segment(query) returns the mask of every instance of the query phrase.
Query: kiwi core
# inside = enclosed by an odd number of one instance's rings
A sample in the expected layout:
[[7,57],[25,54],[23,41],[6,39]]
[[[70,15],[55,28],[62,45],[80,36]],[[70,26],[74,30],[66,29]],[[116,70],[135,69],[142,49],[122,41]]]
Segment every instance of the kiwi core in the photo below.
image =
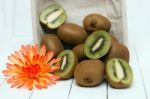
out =
[[62,72],[64,68],[67,64],[67,56],[65,55],[62,60],[61,66],[61,70]]
[[124,69],[122,65],[119,61],[120,60],[116,59],[114,61],[115,65],[115,69],[114,67],[115,71],[116,77],[121,80],[125,78],[125,73]]
[[104,38],[100,37],[101,38],[97,39],[96,43],[94,44],[92,48],[92,52],[94,52],[99,49],[102,45],[104,40]]
[[58,19],[60,15],[61,16],[63,12],[63,10],[61,9],[57,9],[47,15],[46,19],[48,23],[53,23],[56,19],[57,21],[57,17]]

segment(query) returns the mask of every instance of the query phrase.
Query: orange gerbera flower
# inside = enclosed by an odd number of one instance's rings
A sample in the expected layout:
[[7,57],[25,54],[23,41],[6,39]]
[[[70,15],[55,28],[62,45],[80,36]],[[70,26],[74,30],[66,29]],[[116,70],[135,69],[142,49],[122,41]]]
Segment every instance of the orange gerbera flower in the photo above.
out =
[[43,45],[39,51],[38,49],[38,45],[36,44],[34,45],[28,45],[24,46],[24,44],[19,51],[15,51],[13,55],[12,53],[8,58],[10,62],[10,63],[5,64],[7,65],[7,69],[3,71],[4,75],[8,77],[7,83],[11,84],[11,87],[22,88],[20,87],[26,88],[30,90],[31,90],[34,88],[40,89],[44,88],[48,88],[49,85],[53,84],[57,83],[56,82],[60,77],[57,76],[52,73],[60,68],[60,66],[54,66],[55,63],[61,60],[59,59],[61,58],[57,59],[52,59],[54,55],[55,54],[51,51],[49,51],[46,55],[46,47],[44,46]]

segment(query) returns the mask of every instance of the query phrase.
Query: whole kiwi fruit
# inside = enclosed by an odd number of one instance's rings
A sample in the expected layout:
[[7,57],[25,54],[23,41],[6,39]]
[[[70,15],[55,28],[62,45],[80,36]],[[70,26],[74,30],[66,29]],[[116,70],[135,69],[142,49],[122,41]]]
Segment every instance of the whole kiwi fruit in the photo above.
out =
[[80,26],[76,24],[72,23],[65,23],[59,27],[57,31],[57,34],[60,39],[66,43],[76,45],[83,43],[87,37],[88,36],[85,30]]
[[100,60],[83,60],[85,61],[81,61],[77,66],[74,73],[74,76],[77,84],[81,86],[90,87],[95,86],[99,84],[100,84],[103,79],[104,73],[104,67],[105,67],[103,62]]
[[72,50],[65,50],[61,52],[57,57],[58,58],[63,58],[61,60],[57,65],[61,66],[60,70],[55,72],[55,74],[61,77],[61,79],[68,79],[74,76],[73,74],[74,74],[75,67],[77,66],[78,62],[77,56],[75,54]]
[[128,62],[129,62],[129,52],[128,48],[124,45],[118,42],[112,41],[112,43],[111,47],[109,51],[106,55],[105,58],[105,62],[106,62],[110,59],[115,58],[119,58],[123,59]]
[[117,88],[126,88],[130,86],[133,80],[133,75],[132,70],[129,64],[125,60],[117,58],[115,58],[108,60],[108,61],[106,65],[106,77],[108,82],[112,87]]
[[46,46],[46,50],[49,51],[53,51],[55,53],[55,57],[61,52],[64,50],[63,46],[61,42],[57,36],[53,34],[44,34],[42,37],[41,42],[40,42],[42,46],[44,44]]
[[80,44],[76,46],[71,50],[77,55],[79,61],[80,61],[86,58],[84,51],[84,44]]
[[107,18],[104,16],[100,14],[93,13],[88,15],[84,18],[83,24],[84,28],[89,32],[91,33],[98,30],[104,30],[108,32],[109,31],[111,27],[111,23],[108,18]]
[[118,40],[114,35],[110,34],[112,42],[114,41],[115,42],[120,42]]

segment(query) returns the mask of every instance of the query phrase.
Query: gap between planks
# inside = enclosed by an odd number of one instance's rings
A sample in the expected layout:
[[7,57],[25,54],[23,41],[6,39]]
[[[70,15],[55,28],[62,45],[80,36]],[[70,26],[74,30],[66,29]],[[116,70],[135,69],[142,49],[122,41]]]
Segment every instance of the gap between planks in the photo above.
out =
[[[142,82],[144,89],[146,99],[148,99],[148,95],[146,89],[144,78],[142,71],[141,66],[137,66],[139,67],[139,71],[142,79]],[[134,45],[134,49],[136,56],[138,64],[140,65],[140,63],[137,51],[135,46]]]

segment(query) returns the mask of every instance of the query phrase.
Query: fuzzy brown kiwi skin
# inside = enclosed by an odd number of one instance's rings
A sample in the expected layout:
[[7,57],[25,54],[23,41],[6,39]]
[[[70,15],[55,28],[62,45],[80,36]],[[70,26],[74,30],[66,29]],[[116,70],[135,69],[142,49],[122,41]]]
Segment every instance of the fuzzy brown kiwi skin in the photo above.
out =
[[46,47],[47,53],[49,51],[53,51],[55,53],[54,56],[55,57],[62,51],[64,50],[63,46],[61,42],[57,36],[53,34],[44,34],[41,39],[41,40],[40,44],[43,45],[43,43]]
[[[74,52],[74,58],[72,59],[76,59],[74,61],[73,69],[72,67],[71,71],[66,74],[59,71],[57,71],[53,74],[55,74],[61,77],[60,79],[65,80],[69,79],[70,78],[74,77],[74,72],[76,67],[78,63],[78,59],[76,55],[75,54]],[[62,63],[59,62],[55,65],[60,65]],[[65,68],[65,67],[64,66],[64,68]],[[60,76],[60,75],[61,75],[62,76]]]
[[77,84],[84,87],[92,87],[96,86],[101,83],[102,79],[103,81],[104,72],[104,68],[105,66],[103,62],[99,60],[85,60],[81,62],[77,65],[77,66],[74,73],[74,76]]
[[80,44],[76,46],[71,50],[77,55],[79,61],[81,61],[85,59],[86,57],[84,53],[84,44]]
[[114,41],[115,42],[120,42],[118,40],[114,35],[110,34],[112,42]]
[[111,47],[109,51],[103,59],[104,59],[105,63],[110,59],[115,58],[119,58],[123,59],[129,63],[129,57],[130,57],[128,48],[124,45],[118,42],[114,41],[112,41],[112,43]]
[[65,23],[59,27],[57,31],[57,34],[60,39],[66,43],[74,45],[76,45],[80,44],[84,42],[88,36],[87,32],[80,26],[76,24],[72,23]]
[[98,30],[104,30],[108,32],[110,30],[111,26],[111,22],[104,16],[100,14],[93,13],[88,15],[84,18],[83,24],[84,28],[89,32],[91,33]]

